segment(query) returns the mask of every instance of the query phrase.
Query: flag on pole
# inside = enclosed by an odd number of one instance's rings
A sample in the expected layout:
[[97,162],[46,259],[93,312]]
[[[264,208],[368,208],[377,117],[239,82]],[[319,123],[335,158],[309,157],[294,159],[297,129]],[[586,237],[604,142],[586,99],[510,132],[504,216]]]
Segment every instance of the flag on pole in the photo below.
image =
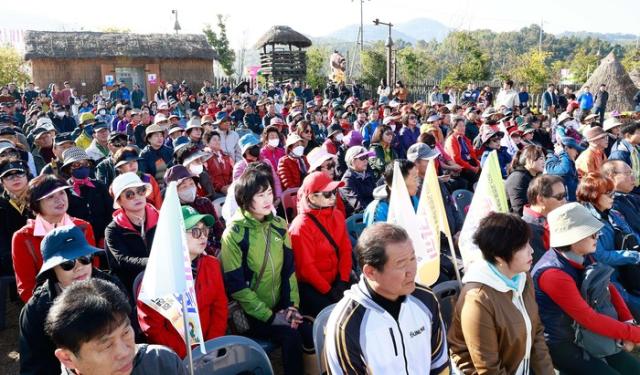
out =
[[509,209],[507,201],[506,192],[497,155],[497,151],[492,151],[487,158],[482,171],[460,234],[459,243],[462,258],[466,267],[473,261],[481,258],[481,254],[480,250],[473,242],[472,238],[481,220],[491,212],[498,212],[507,213]]
[[[417,215],[414,209],[403,177],[397,162],[395,162],[391,193],[390,196],[387,222],[400,226],[406,230],[412,242],[415,251],[417,262],[417,268],[416,281],[424,285],[429,286],[433,284],[439,277],[440,250],[439,232],[433,230],[433,227],[429,225],[426,215]],[[422,191],[424,195],[425,188],[423,186]],[[420,201],[424,198],[423,194]]]
[[[184,222],[179,201],[176,182],[172,182],[168,187],[160,212],[154,240],[143,278],[138,299],[158,312],[169,321],[186,342],[185,332],[189,333],[189,342],[193,344],[200,344],[201,352],[205,354],[203,336],[199,318],[190,258],[188,249]],[[187,313],[184,320],[182,310],[183,297]],[[189,347],[186,352],[191,352]],[[187,326],[185,331],[185,321]]]
[[500,131],[504,133],[504,135],[500,142],[501,146],[506,147],[508,152],[512,157],[517,153],[518,149],[517,145],[515,143],[512,139],[504,123],[504,121],[500,121],[498,126]]

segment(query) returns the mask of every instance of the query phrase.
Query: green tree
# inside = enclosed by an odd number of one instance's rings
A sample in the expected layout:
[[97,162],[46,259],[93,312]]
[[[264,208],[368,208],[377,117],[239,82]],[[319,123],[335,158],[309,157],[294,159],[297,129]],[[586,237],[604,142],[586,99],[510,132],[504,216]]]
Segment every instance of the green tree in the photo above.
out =
[[122,28],[114,26],[109,26],[102,28],[100,31],[104,33],[131,33],[131,29],[127,28]]
[[406,82],[414,82],[426,80],[431,80],[435,78],[437,71],[437,65],[436,60],[423,49],[419,49],[410,47],[407,47],[398,51],[396,57],[398,68],[399,78]]
[[384,49],[384,45],[380,42],[379,42],[361,52],[361,66],[362,64],[361,79],[362,82],[373,87],[376,87],[381,79],[386,77],[386,54]]
[[533,92],[538,92],[543,91],[544,86],[549,80],[551,76],[549,68],[545,61],[551,56],[551,52],[539,51],[536,49],[532,49],[528,53],[515,57],[515,68],[510,71],[513,79],[521,83],[525,83],[529,86],[529,90]]
[[25,70],[23,57],[11,46],[0,46],[0,86],[3,86],[11,82],[14,82],[19,85],[22,85],[29,81],[30,77]]
[[585,48],[580,48],[575,54],[571,61],[570,69],[573,77],[574,81],[579,84],[586,82],[590,74],[598,67],[600,58],[597,54],[592,53],[588,53]]
[[443,80],[443,85],[461,88],[470,82],[479,81],[488,79],[490,74],[489,65],[489,59],[488,55],[481,47],[478,40],[474,38],[472,34],[468,32],[451,32],[440,46],[440,51],[443,57],[444,63],[447,69],[447,73]]
[[206,37],[208,42],[216,52],[218,55],[218,61],[226,75],[229,76],[234,73],[235,51],[231,48],[226,32],[226,25],[222,15],[218,14],[217,16],[218,20],[217,26],[219,30],[218,34],[212,30],[211,25],[206,24],[203,32]]
[[313,89],[322,89],[325,85],[328,79],[329,69],[329,58],[331,54],[329,49],[326,47],[322,47],[312,46],[306,50],[307,62],[306,81]]
[[635,48],[635,46],[629,46],[625,52],[625,55],[621,62],[625,68],[628,73],[636,70],[640,70],[640,49]]

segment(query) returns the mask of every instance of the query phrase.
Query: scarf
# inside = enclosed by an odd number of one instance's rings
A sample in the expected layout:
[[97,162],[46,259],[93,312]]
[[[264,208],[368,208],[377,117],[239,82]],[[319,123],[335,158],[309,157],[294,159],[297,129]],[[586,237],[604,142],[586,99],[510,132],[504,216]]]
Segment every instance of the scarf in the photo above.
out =
[[95,189],[95,185],[91,182],[89,178],[88,177],[84,179],[81,179],[71,178],[72,182],[72,189],[77,196],[81,198],[81,186],[87,186]]
[[66,226],[71,226],[75,225],[71,218],[68,214],[65,214],[61,221],[58,223],[54,223],[52,224],[46,221],[41,215],[37,215],[35,219],[34,232],[34,236],[39,236],[43,237],[54,229],[59,227]]
[[489,262],[487,262],[487,263],[489,267],[494,273],[499,278],[504,282],[507,287],[517,292],[520,281],[521,276],[522,277],[523,273],[519,273],[517,274],[512,278],[511,279],[506,276],[501,272],[495,266]]

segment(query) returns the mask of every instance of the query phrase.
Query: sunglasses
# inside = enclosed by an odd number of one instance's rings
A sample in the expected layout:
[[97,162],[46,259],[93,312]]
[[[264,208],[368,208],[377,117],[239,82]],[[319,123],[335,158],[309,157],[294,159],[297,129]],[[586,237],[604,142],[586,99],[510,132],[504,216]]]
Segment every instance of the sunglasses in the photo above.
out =
[[73,260],[69,260],[59,264],[62,270],[66,271],[70,271],[74,269],[76,265],[76,261],[82,265],[88,265],[92,263],[93,255],[88,255],[86,256],[81,256]]
[[331,191],[321,192],[315,193],[321,195],[325,198],[328,199],[332,197],[337,195],[337,189],[335,189]]
[[113,142],[110,144],[114,147],[123,147],[127,146],[127,142]]
[[189,230],[188,231],[194,239],[198,239],[202,237],[203,236],[207,238],[211,230],[210,228],[205,226],[206,227],[194,227]]
[[26,173],[24,172],[14,172],[16,173],[11,173],[6,175],[1,178],[8,181],[13,181],[18,179],[26,177]]
[[124,195],[125,199],[130,200],[134,199],[136,195],[141,196],[146,196],[146,194],[147,190],[145,186],[140,186],[134,189],[129,189],[124,192]]

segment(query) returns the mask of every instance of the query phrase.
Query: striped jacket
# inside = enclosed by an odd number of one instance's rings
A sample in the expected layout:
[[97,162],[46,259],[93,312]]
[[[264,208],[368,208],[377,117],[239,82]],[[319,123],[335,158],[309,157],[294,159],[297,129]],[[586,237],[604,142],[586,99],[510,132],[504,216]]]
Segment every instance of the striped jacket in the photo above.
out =
[[398,320],[394,319],[390,314],[372,300],[363,279],[352,287],[331,313],[326,327],[325,354],[330,374],[391,374],[395,375],[434,374],[449,373],[449,358],[446,340],[446,330],[440,312],[436,297],[430,289],[417,284],[415,291],[406,297],[402,304]]

